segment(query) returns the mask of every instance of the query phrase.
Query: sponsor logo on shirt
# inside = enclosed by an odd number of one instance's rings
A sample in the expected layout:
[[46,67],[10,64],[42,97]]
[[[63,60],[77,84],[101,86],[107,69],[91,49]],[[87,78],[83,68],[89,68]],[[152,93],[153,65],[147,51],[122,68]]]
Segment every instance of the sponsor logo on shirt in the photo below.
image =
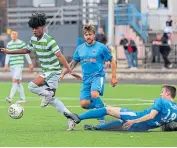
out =
[[94,58],[86,58],[88,59],[83,59],[83,62],[96,62],[96,59]]

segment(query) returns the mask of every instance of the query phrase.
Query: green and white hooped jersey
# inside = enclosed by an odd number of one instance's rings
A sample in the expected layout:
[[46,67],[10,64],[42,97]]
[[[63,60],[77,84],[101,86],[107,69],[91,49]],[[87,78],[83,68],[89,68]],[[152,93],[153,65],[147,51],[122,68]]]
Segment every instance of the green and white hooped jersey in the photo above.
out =
[[[9,53],[9,65],[11,68],[19,66],[17,67],[23,67],[24,65],[24,54],[18,54],[10,55]],[[22,48],[26,48],[26,46],[25,42],[22,41],[18,39],[16,41],[12,41],[8,42],[7,47],[8,50],[18,50]]]
[[32,37],[31,38],[29,45],[27,46],[28,50],[33,51],[35,51],[38,56],[41,66],[43,72],[54,72],[61,73],[62,69],[59,62],[58,57],[56,55],[57,52],[60,51],[59,47],[56,42],[53,38],[54,37],[49,36],[48,34],[44,33],[43,37],[39,40],[36,39],[38,38],[34,36]]

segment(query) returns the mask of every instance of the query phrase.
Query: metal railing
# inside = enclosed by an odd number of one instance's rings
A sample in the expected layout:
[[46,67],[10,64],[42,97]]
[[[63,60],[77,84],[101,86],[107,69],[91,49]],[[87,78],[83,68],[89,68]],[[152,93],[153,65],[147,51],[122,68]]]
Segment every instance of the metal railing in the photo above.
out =
[[[87,6],[87,8],[80,5],[71,5],[73,6],[52,7],[25,7],[7,8],[7,19],[8,25],[9,27],[14,26],[27,25],[28,20],[32,13],[39,12],[45,12],[48,18],[48,22],[52,25],[55,24],[65,24],[65,22],[74,22],[86,20],[87,23],[91,19],[96,22],[97,22],[98,26],[102,20],[106,20],[108,14],[108,10],[107,6],[101,6],[95,7],[91,6]],[[133,4],[123,5],[124,4],[120,4],[115,7],[116,9],[115,14],[116,20],[116,24],[130,24],[139,34],[141,36],[145,39],[147,36],[147,29],[153,31],[160,31],[164,30],[165,24],[166,19],[167,21],[168,15],[169,14],[153,14],[155,13],[144,14],[140,13]],[[174,20],[174,30],[176,30],[177,32],[177,15],[172,15],[172,19]],[[93,12],[85,11],[82,10],[86,8],[88,10],[93,7]],[[89,15],[93,15],[92,19],[91,17],[90,19]]]
[[147,25],[148,23],[147,14],[143,14],[138,11],[136,7],[132,4],[124,5],[126,4],[119,4],[121,5],[117,5],[116,10],[116,24],[127,24],[131,25],[131,26],[145,41],[147,38]]
[[[160,60],[156,59],[156,61],[154,64],[152,61],[153,57],[152,52],[152,44],[145,44],[145,57],[138,58],[139,64],[141,68],[145,68],[145,69],[149,68],[160,69],[163,67],[164,61],[161,54],[159,52],[160,58]],[[76,46],[72,45],[60,45],[60,48],[63,54],[69,62],[72,60],[73,55],[76,48]],[[177,64],[177,45],[171,45],[171,49],[170,53],[168,57],[170,61],[173,65],[173,68],[176,68]],[[36,67],[40,67],[40,64],[37,56],[33,51],[31,54],[31,57],[35,66]],[[127,63],[125,58],[123,59],[116,59],[118,60],[118,64],[120,64],[119,60],[123,60],[126,62],[122,62],[126,64]],[[114,47],[117,49],[119,49],[116,47],[120,45],[118,45]],[[116,54],[117,56],[117,53]]]
[[[154,63],[153,58],[152,44],[145,44],[145,55],[144,64],[144,68],[161,68],[163,65],[164,61],[160,52],[160,49],[159,51],[155,51],[160,53],[156,53],[157,57],[156,55],[156,60]],[[176,68],[177,64],[177,45],[175,44],[174,44],[170,46],[171,50],[168,56],[168,58],[173,65],[173,68]],[[159,58],[158,56],[159,54]]]
[[79,21],[86,20],[86,22],[90,19],[89,15],[92,15],[93,17],[91,19],[99,23],[101,20],[105,19],[105,11],[107,12],[108,7],[95,7],[87,6],[87,9],[93,9],[93,12],[86,11],[82,11],[85,7],[77,5],[73,5],[71,6],[53,7],[44,7],[46,8],[40,7],[36,7],[14,8],[8,8],[7,11],[8,26],[19,25],[27,25],[28,20],[32,13],[38,12],[45,13],[48,18],[47,20],[50,24],[54,23],[55,24],[65,24],[65,22],[71,22],[75,21],[75,22]]

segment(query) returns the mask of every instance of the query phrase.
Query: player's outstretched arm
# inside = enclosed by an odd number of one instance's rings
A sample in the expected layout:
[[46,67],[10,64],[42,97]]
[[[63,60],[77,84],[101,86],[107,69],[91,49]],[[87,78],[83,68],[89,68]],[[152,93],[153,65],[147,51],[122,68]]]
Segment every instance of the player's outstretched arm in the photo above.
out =
[[112,58],[111,62],[112,74],[111,84],[114,88],[116,86],[118,81],[117,82],[116,69],[116,63],[115,59]]
[[56,54],[56,55],[61,63],[63,64],[66,69],[67,69],[68,73],[71,73],[72,71],[66,59],[61,52],[62,51],[58,51]]
[[[73,60],[72,60],[69,65],[72,70],[74,69],[78,62],[77,62]],[[81,80],[83,78],[81,76],[77,74],[72,72],[71,75],[77,79],[77,80]],[[60,79],[61,81],[68,72],[67,68],[66,70],[63,71],[60,77]]]
[[133,124],[142,122],[154,119],[155,117],[158,113],[158,111],[156,110],[150,110],[152,111],[148,114],[139,118],[132,120],[127,120],[127,121],[124,125],[127,129],[131,127]]
[[26,54],[31,52],[26,48],[24,48],[17,50],[9,50],[5,48],[0,48],[1,51],[7,54]]

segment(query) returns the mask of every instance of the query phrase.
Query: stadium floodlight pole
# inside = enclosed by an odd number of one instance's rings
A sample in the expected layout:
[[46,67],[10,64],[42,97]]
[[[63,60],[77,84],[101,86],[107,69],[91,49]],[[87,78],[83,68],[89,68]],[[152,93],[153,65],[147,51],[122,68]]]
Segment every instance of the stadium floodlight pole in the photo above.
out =
[[114,0],[108,0],[108,44],[110,45],[114,45]]

